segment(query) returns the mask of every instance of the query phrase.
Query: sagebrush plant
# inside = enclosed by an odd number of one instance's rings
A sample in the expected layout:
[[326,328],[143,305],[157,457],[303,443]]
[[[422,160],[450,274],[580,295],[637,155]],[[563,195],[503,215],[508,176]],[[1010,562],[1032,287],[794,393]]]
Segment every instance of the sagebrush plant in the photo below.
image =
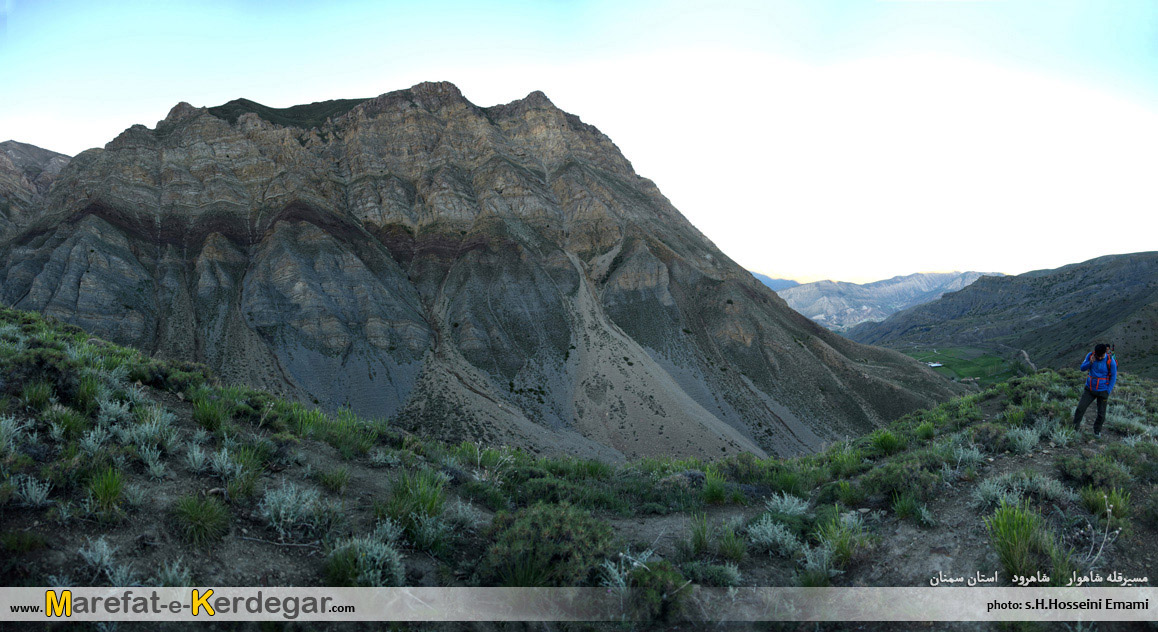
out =
[[803,553],[803,545],[791,529],[768,514],[763,514],[754,522],[748,526],[747,532],[749,543],[754,550],[788,558],[793,558]]
[[259,513],[269,526],[273,528],[283,540],[299,533],[312,534],[328,531],[338,519],[338,509],[334,506],[323,502],[318,491],[313,489],[300,487],[291,482],[283,481],[281,486],[268,488],[258,506]]
[[46,506],[50,503],[48,500],[52,485],[49,481],[40,481],[33,477],[29,476],[22,476],[16,486],[16,496],[21,502],[30,507],[37,508]]
[[95,540],[88,538],[85,546],[80,548],[78,552],[85,566],[89,571],[93,580],[98,580],[101,576],[108,577],[112,575],[116,568],[114,557],[117,549],[109,544],[105,537],[101,536]]
[[807,512],[808,506],[808,502],[788,493],[780,492],[766,499],[765,504],[767,511],[792,516],[803,516]]
[[1040,437],[1040,433],[1038,429],[1029,427],[1022,427],[1009,430],[1006,434],[1006,439],[1011,451],[1017,454],[1023,454],[1031,452],[1038,444]]
[[173,509],[177,529],[184,539],[196,545],[203,545],[219,539],[227,533],[229,524],[229,510],[216,496],[208,496],[186,495],[177,500]]
[[175,560],[163,564],[158,568],[156,576],[152,579],[151,583],[163,587],[187,587],[195,585],[193,581],[192,574],[189,568],[183,564],[183,559],[179,557]]
[[337,542],[327,555],[324,568],[326,585],[333,586],[360,587],[386,587],[403,586],[405,582],[405,568],[402,556],[389,542],[372,537],[363,536],[343,539]]

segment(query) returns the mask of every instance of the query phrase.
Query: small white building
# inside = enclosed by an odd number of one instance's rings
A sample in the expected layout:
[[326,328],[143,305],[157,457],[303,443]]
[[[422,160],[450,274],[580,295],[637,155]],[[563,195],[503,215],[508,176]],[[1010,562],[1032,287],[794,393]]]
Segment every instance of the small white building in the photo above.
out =
[[943,365],[942,363],[934,362],[927,362],[926,364],[930,367],[936,368],[937,367],[942,367]]

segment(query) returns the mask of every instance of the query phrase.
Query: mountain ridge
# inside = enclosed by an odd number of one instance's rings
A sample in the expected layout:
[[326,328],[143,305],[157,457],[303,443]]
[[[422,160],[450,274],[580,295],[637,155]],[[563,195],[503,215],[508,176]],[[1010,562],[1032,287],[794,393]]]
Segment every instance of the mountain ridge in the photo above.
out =
[[988,346],[1009,356],[1024,348],[1036,365],[1056,368],[1073,366],[1095,342],[1115,342],[1123,369],[1152,377],[1158,375],[1158,262],[1158,251],[1103,256],[1053,269],[1038,270],[1010,277],[984,277],[958,293],[948,294],[937,301],[903,311],[880,323],[865,323],[847,332],[850,338],[863,342],[898,347],[938,345]]
[[[811,451],[835,437],[862,433],[890,419],[960,391],[902,354],[859,345],[828,333],[796,314],[694,228],[598,129],[557,108],[541,92],[490,109],[472,105],[452,83],[425,83],[359,102],[313,127],[289,126],[263,119],[260,112],[239,112],[233,122],[186,103],[177,104],[154,129],[135,124],[101,148],[80,153],[40,201],[39,212],[0,242],[0,300],[22,309],[35,309],[165,359],[204,362],[228,379],[334,409],[346,405],[367,416],[389,416],[436,436],[463,436],[615,459],[662,452],[703,455]],[[302,125],[314,120],[306,110],[295,110]]]
[[862,322],[882,320],[899,311],[938,298],[945,293],[959,290],[987,273],[975,272],[950,272],[946,273],[919,273],[896,276],[888,279],[862,284],[824,280],[783,289],[776,292],[793,308],[824,326],[835,331],[844,331]]

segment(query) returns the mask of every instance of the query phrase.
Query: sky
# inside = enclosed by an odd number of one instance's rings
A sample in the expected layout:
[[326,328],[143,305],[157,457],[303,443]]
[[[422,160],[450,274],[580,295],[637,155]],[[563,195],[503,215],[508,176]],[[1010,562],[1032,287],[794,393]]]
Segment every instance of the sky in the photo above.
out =
[[15,139],[72,155],[104,144],[135,122],[153,127],[179,100],[210,107],[242,96],[276,108],[328,99],[373,96],[425,81],[451,81],[480,106],[509,102],[536,90],[610,136],[640,174],[653,180],[681,212],[729,256],[748,269],[781,278],[865,282],[916,272],[967,270],[1013,274],[1087,260],[1096,256],[1158,249],[1154,180],[1158,170],[1158,2],[1034,0],[781,0],[690,2],[544,0],[460,2],[150,0],[146,1],[0,0],[0,139]]

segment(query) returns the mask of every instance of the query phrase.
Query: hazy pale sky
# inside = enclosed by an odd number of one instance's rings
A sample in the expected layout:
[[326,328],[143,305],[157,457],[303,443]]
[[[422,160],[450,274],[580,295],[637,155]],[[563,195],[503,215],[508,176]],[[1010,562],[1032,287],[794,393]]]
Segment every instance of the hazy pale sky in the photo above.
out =
[[610,135],[641,175],[651,178],[682,212],[730,256],[753,271],[805,281],[823,278],[862,282],[920,271],[972,270],[1020,273],[1110,254],[1158,249],[1154,182],[1158,173],[1158,1],[957,1],[781,0],[692,2],[564,1],[440,2],[162,0],[115,2],[0,0],[0,140],[11,138],[70,154],[106,143],[134,122],[154,126],[178,100],[210,107],[243,96],[277,108],[326,99],[372,96],[428,80],[452,80],[474,103],[489,107],[542,89],[555,103]]

